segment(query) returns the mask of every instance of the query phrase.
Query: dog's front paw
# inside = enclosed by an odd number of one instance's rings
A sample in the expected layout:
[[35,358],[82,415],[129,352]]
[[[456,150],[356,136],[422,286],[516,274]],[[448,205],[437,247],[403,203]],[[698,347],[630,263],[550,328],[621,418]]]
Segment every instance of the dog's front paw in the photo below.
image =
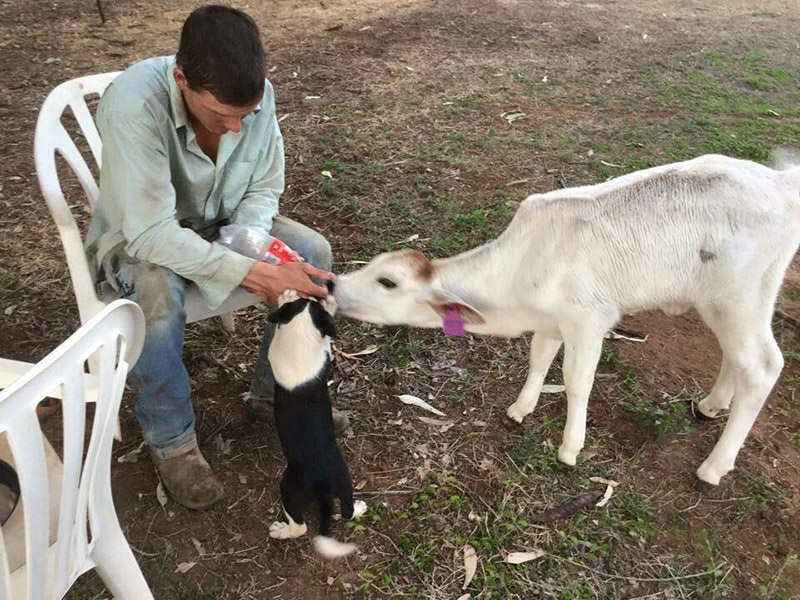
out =
[[278,307],[282,306],[283,304],[293,302],[299,298],[297,291],[293,289],[285,289],[280,295],[278,299]]
[[366,513],[367,509],[367,504],[362,500],[355,500],[354,505],[353,518],[360,518]]
[[270,537],[277,539],[289,539],[299,537],[306,533],[307,527],[305,523],[300,525],[293,522],[287,523],[277,521],[270,524],[269,533]]

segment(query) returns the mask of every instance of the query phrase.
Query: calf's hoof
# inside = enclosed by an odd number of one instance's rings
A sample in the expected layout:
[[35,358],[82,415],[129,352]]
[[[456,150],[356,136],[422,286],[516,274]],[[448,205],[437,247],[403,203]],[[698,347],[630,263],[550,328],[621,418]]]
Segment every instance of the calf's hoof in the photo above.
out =
[[705,494],[711,491],[716,486],[712,484],[702,480],[696,476],[694,483],[694,488],[697,492]]

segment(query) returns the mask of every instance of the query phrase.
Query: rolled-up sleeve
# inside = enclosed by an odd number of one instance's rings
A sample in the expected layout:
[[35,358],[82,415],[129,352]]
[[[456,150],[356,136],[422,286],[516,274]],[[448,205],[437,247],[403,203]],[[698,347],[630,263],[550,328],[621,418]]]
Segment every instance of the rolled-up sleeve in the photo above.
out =
[[103,142],[103,165],[101,181],[101,193],[104,203],[112,205],[119,211],[127,253],[137,259],[165,267],[196,284],[203,298],[212,309],[218,307],[242,281],[255,262],[220,245],[206,241],[191,229],[181,227],[176,216],[176,194],[171,182],[169,158],[155,124],[150,122],[146,115],[132,115],[103,110],[98,116],[98,124]]

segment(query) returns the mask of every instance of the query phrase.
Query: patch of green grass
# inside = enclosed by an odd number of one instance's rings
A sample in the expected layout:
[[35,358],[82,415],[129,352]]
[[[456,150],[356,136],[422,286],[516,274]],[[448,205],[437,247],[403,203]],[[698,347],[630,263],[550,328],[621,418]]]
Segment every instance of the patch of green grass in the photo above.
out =
[[619,367],[620,362],[619,357],[616,350],[613,346],[607,345],[602,349],[601,360],[601,364],[614,368]]
[[759,52],[749,52],[742,55],[725,54],[719,51],[708,51],[702,58],[699,64],[685,63],[677,59],[668,61],[668,72],[653,70],[643,72],[640,76],[641,81],[656,89],[658,93],[656,99],[666,104],[681,106],[703,116],[723,115],[754,116],[797,115],[800,111],[793,96],[798,88],[798,73],[787,69],[766,64],[766,56]]
[[553,442],[560,434],[559,428],[552,419],[544,419],[539,425],[525,425],[522,436],[513,442],[507,451],[508,457],[522,470],[529,469],[538,476],[545,476],[559,468],[556,448]]
[[735,484],[740,493],[748,499],[743,501],[752,506],[756,506],[760,508],[775,507],[780,507],[784,505],[786,500],[783,494],[773,485],[763,477],[751,475],[742,474],[737,479]]
[[0,265],[0,290],[4,290],[10,287],[12,280],[12,278],[9,272]]
[[623,391],[622,405],[633,414],[633,418],[640,427],[654,433],[657,440],[682,434],[688,433],[692,428],[689,416],[688,402],[678,401],[672,402],[662,401],[658,402],[643,395],[638,389]]
[[495,237],[508,225],[516,209],[503,203],[488,207],[484,206],[475,207],[466,212],[459,212],[459,206],[453,202],[448,202],[449,206],[440,209],[443,214],[455,214],[451,218],[449,223],[443,222],[441,227],[431,237],[428,243],[428,249],[434,257],[448,256],[469,250],[486,242]]
[[472,108],[477,107],[485,103],[486,99],[480,96],[472,94],[463,97],[456,100],[457,107],[466,108]]
[[785,574],[786,569],[795,567],[800,564],[800,560],[796,553],[790,553],[782,563],[776,574],[766,573],[762,574],[762,582],[759,587],[760,597],[764,600],[792,600],[796,598],[793,594],[792,590],[795,583],[790,575]]
[[746,77],[744,81],[751,87],[756,90],[763,91],[774,91],[782,89],[788,86],[795,78],[794,73],[784,69],[764,69]]
[[703,551],[707,560],[707,570],[711,571],[706,577],[708,584],[715,598],[718,592],[723,593],[727,586],[726,582],[727,562],[712,542],[712,537],[707,530],[703,529],[698,532],[698,537],[702,545]]

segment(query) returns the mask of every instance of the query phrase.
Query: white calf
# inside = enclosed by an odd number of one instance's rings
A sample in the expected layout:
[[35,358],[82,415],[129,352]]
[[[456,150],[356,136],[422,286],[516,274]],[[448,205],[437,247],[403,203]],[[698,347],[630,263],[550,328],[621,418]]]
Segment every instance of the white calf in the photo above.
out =
[[430,261],[418,252],[401,251],[380,255],[360,270],[337,278],[335,296],[342,314],[374,323],[439,327],[446,311],[457,309],[471,332],[512,337],[533,330],[529,375],[517,401],[508,408],[508,415],[518,422],[535,409],[546,373],[563,342],[565,346],[563,371],[568,403],[567,420],[557,457],[572,466],[584,444],[587,404],[605,332],[623,315],[656,308],[675,315],[695,307],[720,342],[723,358],[718,381],[697,409],[709,417],[731,407],[729,422],[714,449],[696,472],[700,480],[715,485],[728,473],[784,363],[770,324],[777,294],[787,267],[800,244],[800,168],[780,172],[752,162],[712,155],[629,174],[597,185],[528,196],[507,229],[493,242],[448,259]]

